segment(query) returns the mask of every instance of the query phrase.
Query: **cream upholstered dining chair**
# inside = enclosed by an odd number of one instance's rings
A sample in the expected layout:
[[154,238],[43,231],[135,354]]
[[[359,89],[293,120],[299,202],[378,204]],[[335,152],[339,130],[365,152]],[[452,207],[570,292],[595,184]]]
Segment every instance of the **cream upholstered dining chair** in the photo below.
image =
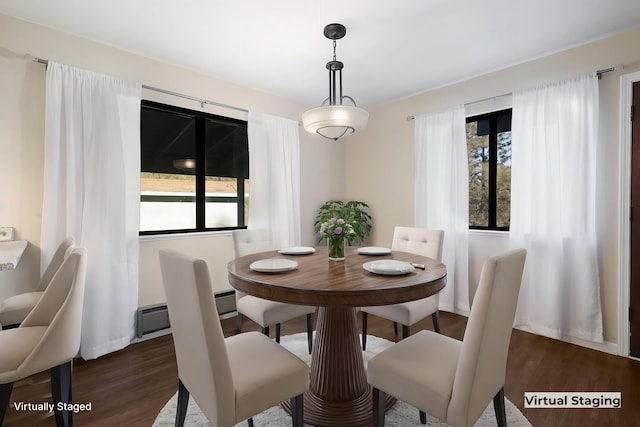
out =
[[471,427],[481,415],[492,398],[499,426],[506,426],[504,390],[507,356],[526,255],[525,249],[517,249],[492,257],[485,261],[462,342],[431,331],[423,330],[380,353],[368,362],[368,381],[373,387],[374,425],[380,426],[384,425],[384,394],[389,394],[419,409],[421,421],[425,424],[425,411],[453,426]]
[[74,239],[70,237],[66,237],[59,245],[34,291],[20,294],[9,297],[0,304],[0,325],[3,329],[7,329],[18,326],[35,306],[41,297],[45,289],[65,259],[72,249],[74,244]]
[[80,345],[83,304],[86,270],[86,249],[77,247],[64,261],[53,277],[34,308],[17,328],[0,331],[0,426],[4,420],[14,382],[40,372],[51,369],[51,386],[57,426],[72,426],[72,412],[59,407],[59,402],[71,403],[71,361],[77,355]]
[[177,361],[179,381],[176,427],[184,424],[190,393],[213,426],[231,426],[247,418],[252,426],[251,417],[287,399],[291,399],[293,426],[302,426],[303,414],[303,393],[309,386],[309,368],[303,361],[258,331],[235,335],[225,339],[214,300],[207,262],[168,251],[160,251],[159,255]]
[[[388,319],[394,321],[394,329],[397,336],[397,323],[402,324],[403,338],[410,336],[410,327],[431,314],[435,332],[440,332],[438,309],[439,301],[439,296],[436,294],[426,298],[392,305],[365,307],[361,308],[362,314],[362,348],[366,351],[367,323],[369,314]],[[444,231],[421,228],[395,226],[391,249],[420,255],[441,261]]]
[[[235,289],[237,316],[237,332],[240,333],[242,329],[243,315],[248,317],[262,327],[264,335],[269,335],[270,325],[276,324],[276,342],[280,343],[280,324],[295,318],[306,315],[307,336],[309,355],[312,351],[313,333],[313,316],[315,312],[315,307],[311,306],[296,305],[273,301],[250,295]],[[270,230],[261,229],[253,230],[247,229],[243,230],[233,230],[232,235],[234,254],[236,258],[254,253],[281,249],[279,241],[273,240]]]

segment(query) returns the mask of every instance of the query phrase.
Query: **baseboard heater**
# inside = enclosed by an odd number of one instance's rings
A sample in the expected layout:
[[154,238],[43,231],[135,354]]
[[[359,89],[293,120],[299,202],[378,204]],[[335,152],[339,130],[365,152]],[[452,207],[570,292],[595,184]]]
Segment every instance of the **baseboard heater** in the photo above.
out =
[[[137,324],[136,322],[137,337],[139,338],[146,334],[165,329],[170,327],[169,317],[166,303],[143,307],[137,309]],[[218,293],[214,295],[216,305],[219,315],[229,313],[236,310],[235,301],[235,292],[232,290]]]

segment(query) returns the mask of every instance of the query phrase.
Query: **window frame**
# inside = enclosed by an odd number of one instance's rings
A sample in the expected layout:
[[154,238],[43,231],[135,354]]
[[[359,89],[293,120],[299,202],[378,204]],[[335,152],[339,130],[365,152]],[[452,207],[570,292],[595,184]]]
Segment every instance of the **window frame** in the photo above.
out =
[[488,172],[489,176],[488,207],[487,219],[488,225],[484,226],[472,225],[469,223],[468,228],[471,230],[496,231],[509,232],[510,226],[505,227],[497,225],[497,204],[498,200],[497,195],[498,191],[497,184],[498,152],[498,117],[507,114],[510,116],[510,124],[512,124],[512,108],[505,108],[503,109],[466,117],[465,126],[469,123],[489,119],[489,168]]
[[[248,121],[218,115],[148,100],[141,100],[141,109],[150,108],[169,113],[191,117],[195,120],[195,159],[196,163],[195,172],[195,196],[158,196],[150,195],[144,196],[140,193],[140,204],[145,197],[151,199],[156,197],[185,199],[195,199],[195,228],[182,229],[139,230],[139,236],[149,236],[179,234],[188,234],[221,231],[228,231],[247,228],[245,221],[245,197],[246,193],[245,181],[250,178],[236,177],[236,196],[216,197],[206,196],[206,133],[205,129],[207,121],[211,121],[242,128],[247,132]],[[231,199],[237,203],[237,226],[225,227],[206,227],[206,202],[227,202]],[[142,154],[141,156],[141,173],[142,171]]]

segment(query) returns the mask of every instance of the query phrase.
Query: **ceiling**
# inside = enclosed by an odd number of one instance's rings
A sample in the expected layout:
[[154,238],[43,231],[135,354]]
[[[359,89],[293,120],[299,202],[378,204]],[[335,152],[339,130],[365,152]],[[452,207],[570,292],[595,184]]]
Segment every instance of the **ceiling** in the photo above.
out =
[[19,18],[242,85],[297,101],[311,107],[318,105],[328,96],[328,73],[324,64],[332,58],[332,42],[324,37],[323,28],[327,23],[336,22],[346,25],[347,35],[337,42],[337,59],[344,62],[343,78],[344,94],[352,96],[360,106],[367,108],[481,75],[631,29],[640,27],[640,0],[634,0],[441,0],[242,0],[133,0],[0,0],[0,13]]

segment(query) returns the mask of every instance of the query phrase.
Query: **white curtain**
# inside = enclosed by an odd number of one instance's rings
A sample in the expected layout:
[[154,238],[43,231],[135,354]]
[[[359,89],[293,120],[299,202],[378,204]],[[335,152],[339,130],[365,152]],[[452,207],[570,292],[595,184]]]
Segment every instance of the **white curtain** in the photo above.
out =
[[45,139],[44,181],[41,242],[44,257],[42,261],[45,266],[58,244],[67,236],[73,236],[78,246],[87,247],[88,259],[81,343],[81,357],[91,359],[127,346],[134,335],[134,323],[138,292],[138,256],[141,86],[106,76],[49,61],[46,74]]
[[300,245],[300,164],[299,125],[297,121],[253,112],[249,112],[248,119],[249,168],[250,182],[250,195],[248,229],[270,229],[274,239],[279,240],[283,246]]
[[537,333],[555,338],[567,336],[598,342],[603,341],[599,279],[596,254],[596,155],[598,132],[598,82],[596,74],[593,74],[513,94],[511,219],[510,234],[513,246],[525,247],[528,251],[526,267],[516,317],[516,326],[524,326]]
[[418,116],[415,120],[415,226],[444,230],[444,236],[442,260],[447,268],[447,286],[440,292],[439,309],[468,315],[469,309],[468,263],[468,170],[465,109],[461,106],[452,110],[436,114]]

